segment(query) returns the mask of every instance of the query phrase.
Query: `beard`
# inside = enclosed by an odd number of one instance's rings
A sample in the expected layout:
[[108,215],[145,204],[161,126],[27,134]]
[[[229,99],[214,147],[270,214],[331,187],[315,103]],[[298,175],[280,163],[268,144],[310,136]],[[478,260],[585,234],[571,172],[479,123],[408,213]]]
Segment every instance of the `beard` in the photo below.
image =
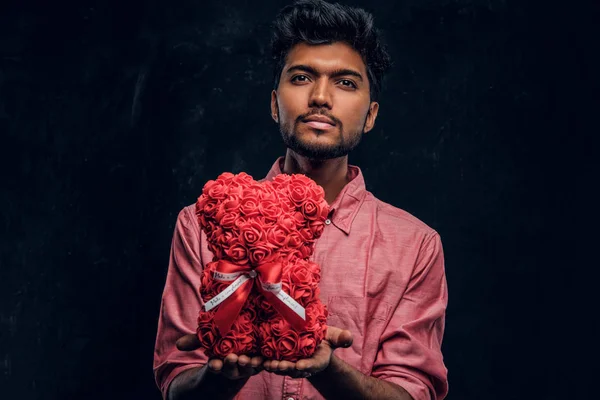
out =
[[[324,160],[342,157],[347,155],[358,146],[362,138],[366,121],[366,115],[360,131],[352,132],[344,136],[344,129],[341,121],[336,120],[338,131],[337,143],[332,144],[312,143],[301,140],[298,131],[298,127],[303,117],[301,116],[294,122],[292,126],[283,124],[279,122],[279,129],[285,145],[298,154],[312,160]],[[278,114],[278,121],[282,120]]]

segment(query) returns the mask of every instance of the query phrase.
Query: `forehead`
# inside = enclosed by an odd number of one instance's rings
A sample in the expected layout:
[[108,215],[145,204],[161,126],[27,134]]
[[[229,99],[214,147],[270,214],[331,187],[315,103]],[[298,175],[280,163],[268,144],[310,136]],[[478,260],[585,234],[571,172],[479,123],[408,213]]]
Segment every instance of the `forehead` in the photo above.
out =
[[293,65],[308,65],[320,71],[333,70],[339,68],[346,68],[353,69],[359,72],[366,77],[366,67],[361,55],[348,44],[341,42],[336,42],[331,44],[311,45],[304,43],[296,44],[288,53],[283,71]]

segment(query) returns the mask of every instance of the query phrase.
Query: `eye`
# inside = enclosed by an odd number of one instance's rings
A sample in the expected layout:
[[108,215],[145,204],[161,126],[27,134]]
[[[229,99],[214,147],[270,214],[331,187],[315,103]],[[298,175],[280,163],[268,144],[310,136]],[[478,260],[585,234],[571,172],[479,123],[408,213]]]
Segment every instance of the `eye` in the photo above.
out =
[[[308,77],[305,75],[297,75],[293,77],[292,76],[291,82],[306,82],[308,81]],[[297,78],[303,78],[302,80],[298,80]]]
[[353,88],[357,88],[357,86],[352,81],[347,79],[344,79],[339,82],[341,82],[343,86],[345,86]]

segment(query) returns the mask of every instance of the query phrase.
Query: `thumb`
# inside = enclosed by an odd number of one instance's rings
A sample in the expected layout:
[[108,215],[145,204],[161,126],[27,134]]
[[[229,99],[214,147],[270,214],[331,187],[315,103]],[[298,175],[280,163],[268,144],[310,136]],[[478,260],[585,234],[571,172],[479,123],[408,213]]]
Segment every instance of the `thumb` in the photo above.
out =
[[176,346],[179,350],[184,351],[191,351],[201,347],[201,344],[197,336],[193,334],[183,336],[176,341]]
[[330,343],[333,348],[344,347],[351,347],[353,340],[352,334],[349,330],[345,330],[332,326],[328,326],[326,334],[326,340]]

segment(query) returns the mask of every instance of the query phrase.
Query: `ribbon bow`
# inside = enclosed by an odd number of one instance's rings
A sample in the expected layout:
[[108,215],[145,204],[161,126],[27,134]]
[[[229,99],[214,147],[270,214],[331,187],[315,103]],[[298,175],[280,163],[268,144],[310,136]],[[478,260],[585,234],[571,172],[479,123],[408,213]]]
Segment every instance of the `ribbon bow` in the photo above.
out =
[[283,265],[277,261],[260,265],[254,270],[246,266],[242,266],[220,259],[213,274],[214,279],[223,282],[232,282],[227,288],[204,304],[205,311],[209,311],[220,305],[214,316],[214,320],[218,329],[223,336],[229,331],[233,323],[239,314],[245,302],[251,293],[253,280],[257,277],[259,282],[258,289],[272,306],[297,330],[304,330],[306,321],[305,309],[290,296],[282,290],[282,284],[281,280]]

